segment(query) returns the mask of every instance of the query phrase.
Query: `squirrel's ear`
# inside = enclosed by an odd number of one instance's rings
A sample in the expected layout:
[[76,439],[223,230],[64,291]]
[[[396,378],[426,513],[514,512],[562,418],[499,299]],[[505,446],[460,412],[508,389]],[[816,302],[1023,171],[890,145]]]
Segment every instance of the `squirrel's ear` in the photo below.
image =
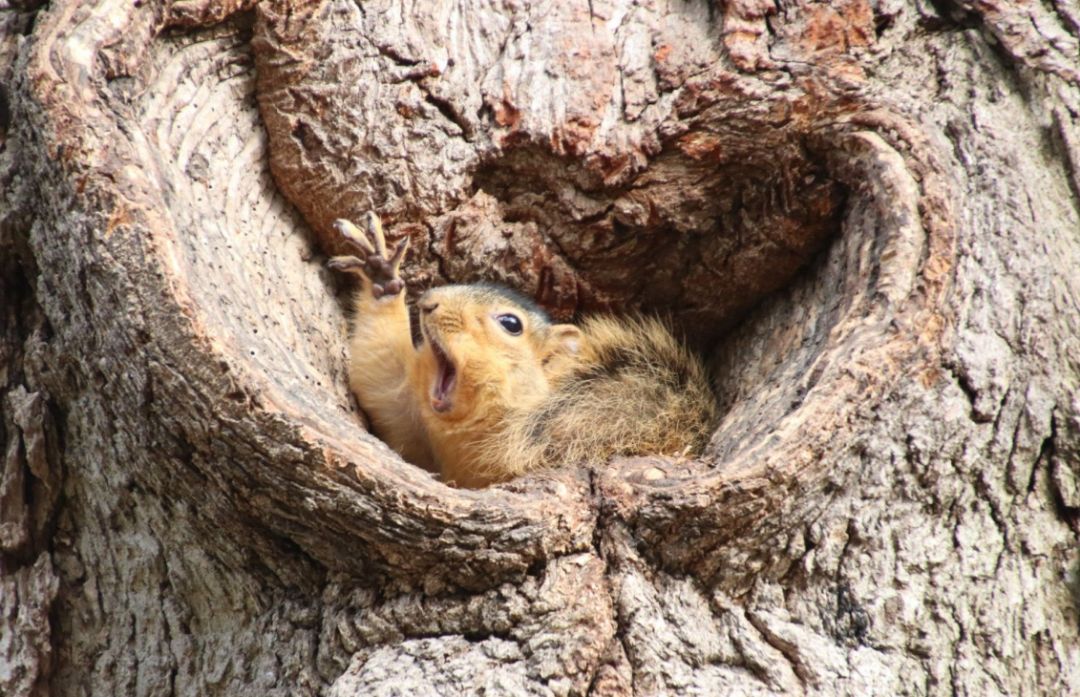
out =
[[550,356],[555,354],[576,355],[582,349],[583,335],[579,328],[570,324],[559,324],[550,327],[547,339],[545,343],[546,354]]

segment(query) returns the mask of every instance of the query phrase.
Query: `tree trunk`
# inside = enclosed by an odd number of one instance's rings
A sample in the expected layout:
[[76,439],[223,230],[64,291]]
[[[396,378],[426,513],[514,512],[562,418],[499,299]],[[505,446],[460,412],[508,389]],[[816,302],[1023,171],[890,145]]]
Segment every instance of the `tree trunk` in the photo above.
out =
[[[1073,2],[807,1],[496,3],[297,2],[59,0],[0,9],[0,274],[0,695],[743,694],[1080,694],[1080,11]],[[345,384],[346,290],[321,265],[337,246],[329,221],[380,211],[392,235],[414,238],[405,273],[412,290],[451,280],[501,279],[536,297],[561,318],[602,309],[665,312],[710,359],[724,416],[700,459],[627,458],[597,469],[567,466],[485,491],[449,489],[369,435]]]

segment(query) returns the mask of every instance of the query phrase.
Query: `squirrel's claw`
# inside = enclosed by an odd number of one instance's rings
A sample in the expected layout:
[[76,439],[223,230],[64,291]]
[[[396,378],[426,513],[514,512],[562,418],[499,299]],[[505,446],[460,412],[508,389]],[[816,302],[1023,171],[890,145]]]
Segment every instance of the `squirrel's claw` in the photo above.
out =
[[363,231],[348,220],[342,219],[335,220],[334,226],[345,242],[357,254],[332,257],[327,263],[327,267],[335,270],[359,274],[369,281],[372,295],[377,299],[386,296],[394,296],[403,291],[405,285],[398,272],[409,243],[407,236],[397,243],[392,255],[388,255],[385,236],[383,232],[381,221],[375,213],[369,212],[365,219],[367,231]]
[[347,255],[345,256],[336,256],[329,259],[326,263],[327,268],[343,272],[364,273],[365,262],[355,256]]
[[373,211],[369,211],[366,215],[365,220],[370,236],[375,240],[375,249],[380,256],[387,257],[387,251],[386,242],[381,220]]
[[334,221],[334,227],[350,247],[352,247],[357,251],[362,252],[362,256],[376,253],[376,249],[367,238],[365,234],[351,222],[345,219],[338,219]]
[[406,236],[397,244],[394,252],[389,261],[390,266],[393,270],[395,274],[398,270],[405,253],[409,245],[410,238]]

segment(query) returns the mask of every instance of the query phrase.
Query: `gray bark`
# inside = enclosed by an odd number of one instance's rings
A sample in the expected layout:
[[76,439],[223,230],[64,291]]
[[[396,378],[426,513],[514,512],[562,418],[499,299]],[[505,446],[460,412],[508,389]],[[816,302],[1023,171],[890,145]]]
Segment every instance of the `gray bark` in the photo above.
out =
[[[142,2],[60,0],[0,7],[0,279],[0,695],[785,694],[1080,694],[1080,10],[1074,2],[754,2],[422,3]],[[328,221],[374,209],[414,244],[405,271],[412,288],[487,277],[512,283],[563,316],[611,308],[666,312],[710,358],[725,416],[698,460],[630,458],[596,468],[566,467],[480,492],[449,489],[369,435],[345,385],[345,289],[321,265],[336,246]]]

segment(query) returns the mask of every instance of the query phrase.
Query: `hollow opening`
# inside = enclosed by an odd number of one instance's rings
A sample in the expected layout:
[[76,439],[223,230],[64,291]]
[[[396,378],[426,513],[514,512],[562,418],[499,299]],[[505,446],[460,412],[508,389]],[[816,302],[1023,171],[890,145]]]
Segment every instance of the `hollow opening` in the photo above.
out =
[[[608,186],[601,173],[572,158],[554,156],[537,148],[519,148],[477,170],[473,187],[495,198],[505,223],[533,225],[558,262],[572,269],[574,284],[563,283],[568,292],[555,292],[549,287],[535,288],[535,296],[557,316],[565,319],[596,311],[623,313],[633,311],[670,316],[679,330],[697,347],[707,351],[763,298],[789,283],[839,231],[846,193],[844,185],[829,177],[824,163],[795,138],[779,142],[764,137],[765,147],[722,154],[703,150],[699,140],[685,136],[651,160],[647,169],[623,184]],[[472,280],[481,264],[472,264],[465,231],[457,228],[452,243],[444,238],[435,240],[443,260],[465,257],[443,266],[455,280]]]
[[[784,301],[795,282],[811,286],[842,226],[851,191],[836,176],[816,139],[823,125],[833,122],[829,105],[795,91],[745,110],[746,96],[722,82],[716,94],[686,106],[658,132],[659,143],[652,147],[630,145],[615,155],[569,154],[535,137],[511,138],[479,155],[451,206],[422,201],[435,213],[388,217],[390,235],[410,234],[414,244],[403,273],[412,293],[447,282],[500,281],[538,300],[558,320],[575,320],[592,313],[641,313],[669,317],[680,334],[711,364],[724,411],[747,399],[787,361],[793,346],[821,339],[821,331],[802,331],[815,301]],[[298,373],[312,384],[344,387],[344,339],[335,340],[334,308],[312,300],[311,267],[294,265],[296,236],[277,224],[250,237],[252,249],[274,244],[274,251],[259,258],[282,262],[271,278],[290,276],[287,286],[302,310],[285,313],[297,326],[288,333],[306,337],[304,352],[288,351],[284,361],[268,350],[251,357],[281,385],[295,386]],[[243,88],[243,99],[227,105],[239,114],[262,120],[269,133],[269,154],[295,144],[247,100],[259,89],[251,76],[244,34],[216,36],[243,59],[220,58],[231,71],[223,76]],[[251,345],[281,336],[281,315],[261,306],[241,314],[266,320],[247,324],[233,317],[229,307],[255,305],[251,295],[229,304],[212,297],[199,305],[223,316],[219,324],[235,329],[240,344]],[[243,206],[221,202],[232,218],[218,236],[228,244],[215,248],[203,239],[186,241],[193,268],[231,269],[221,255],[253,221],[274,222],[278,215],[251,215]],[[326,201],[293,200],[313,228],[328,209],[343,216],[372,195],[373,182],[363,180],[345,192],[325,191]],[[216,200],[240,187],[232,176],[225,187],[197,186],[212,175],[196,164],[224,159],[197,152],[176,164],[192,181],[192,196]],[[322,390],[288,389],[288,398],[313,414]],[[255,141],[224,158],[262,160],[261,143]],[[174,141],[177,152],[185,155],[185,129],[156,130]],[[276,186],[263,183],[274,199],[284,177],[275,172]],[[794,376],[796,394],[814,373]],[[320,153],[306,152],[299,162],[309,168]],[[338,411],[348,411],[348,396],[337,392]],[[183,41],[173,48],[188,53],[198,45]],[[316,232],[307,242],[322,243],[325,233]],[[417,191],[426,191],[425,182],[408,180]],[[797,396],[770,399],[792,405]],[[296,223],[289,208],[283,218]],[[202,139],[207,144],[232,140]]]
[[[734,427],[716,433],[709,457],[744,445],[771,427],[822,374],[812,360],[794,359],[787,349],[832,340],[828,327],[858,293],[844,284],[868,268],[843,265],[876,242],[871,215],[852,234],[836,235],[858,212],[864,198],[849,178],[846,189],[802,126],[798,129],[765,121],[735,123],[724,114],[710,117],[713,129],[694,126],[668,137],[642,168],[633,172],[585,157],[559,155],[540,145],[516,145],[479,164],[455,204],[428,218],[414,216],[410,233],[422,239],[412,271],[427,282],[496,277],[536,297],[562,317],[600,310],[666,312],[697,342],[705,345],[724,376],[726,408],[742,408],[725,422],[757,430],[743,439]],[[267,168],[275,134],[267,142],[255,101],[257,89],[246,36],[226,28],[161,41],[148,56],[151,84],[130,107],[144,130],[135,154],[166,186],[150,200],[172,216],[151,251],[161,254],[163,287],[179,296],[177,314],[189,318],[178,353],[214,355],[213,371],[193,374],[224,395],[255,394],[248,404],[226,403],[230,419],[250,430],[260,467],[231,467],[234,457],[211,453],[207,467],[256,479],[263,491],[276,491],[283,483],[318,494],[305,499],[332,523],[336,551],[360,538],[394,551],[391,564],[410,564],[418,548],[436,558],[447,544],[419,523],[468,532],[492,568],[509,568],[503,550],[530,547],[520,558],[562,553],[588,538],[594,490],[567,475],[529,483],[531,496],[483,498],[449,492],[411,468],[402,468],[383,446],[362,436],[345,390],[345,327],[310,236]],[[331,190],[314,206],[340,213],[380,188],[366,180],[343,178],[345,193]],[[251,510],[290,532],[297,520],[293,511],[258,498]],[[478,534],[471,527],[480,519],[498,521],[505,536]],[[380,539],[383,523],[405,531],[402,541]],[[710,496],[694,497],[703,506],[726,500]],[[836,351],[838,364],[848,365],[849,351]],[[314,228],[309,209],[290,197]],[[320,549],[319,533],[304,538]],[[325,504],[332,483],[337,497]]]
[[[811,354],[822,347],[828,323],[813,323],[816,310],[800,307],[822,299],[814,291],[835,275],[829,259],[847,253],[833,248],[842,227],[850,194],[848,187],[830,174],[825,158],[797,133],[760,126],[767,134],[759,138],[741,135],[741,148],[704,148],[708,138],[700,134],[672,141],[637,175],[614,182],[600,169],[579,158],[556,155],[542,147],[523,144],[476,168],[470,198],[456,209],[431,219],[423,230],[431,235],[420,259],[428,250],[438,261],[438,277],[431,285],[498,280],[535,298],[559,320],[576,320],[593,313],[660,315],[671,319],[677,333],[707,361],[723,414],[790,367],[789,384],[765,396],[770,420],[797,406],[814,379],[799,372],[813,362]],[[716,433],[745,433],[763,423],[751,413],[740,413],[735,429],[723,417]],[[715,436],[704,456],[716,460],[734,446]]]
[[[558,156],[539,146],[520,146],[479,167],[473,179],[473,199],[434,223],[431,247],[445,281],[500,280],[537,299],[560,320],[576,320],[593,313],[658,315],[670,319],[679,336],[707,362],[723,415],[790,367],[790,388],[768,396],[769,418],[776,418],[805,395],[810,377],[800,372],[814,361],[808,353],[823,345],[827,322],[816,324],[819,280],[837,273],[828,264],[842,229],[850,189],[830,174],[825,156],[799,133],[758,124],[723,151],[700,132],[671,141],[636,175],[613,184],[603,170],[579,158]],[[734,428],[723,417],[717,431],[744,433],[757,418]],[[727,453],[726,438],[716,438],[707,455]]]

